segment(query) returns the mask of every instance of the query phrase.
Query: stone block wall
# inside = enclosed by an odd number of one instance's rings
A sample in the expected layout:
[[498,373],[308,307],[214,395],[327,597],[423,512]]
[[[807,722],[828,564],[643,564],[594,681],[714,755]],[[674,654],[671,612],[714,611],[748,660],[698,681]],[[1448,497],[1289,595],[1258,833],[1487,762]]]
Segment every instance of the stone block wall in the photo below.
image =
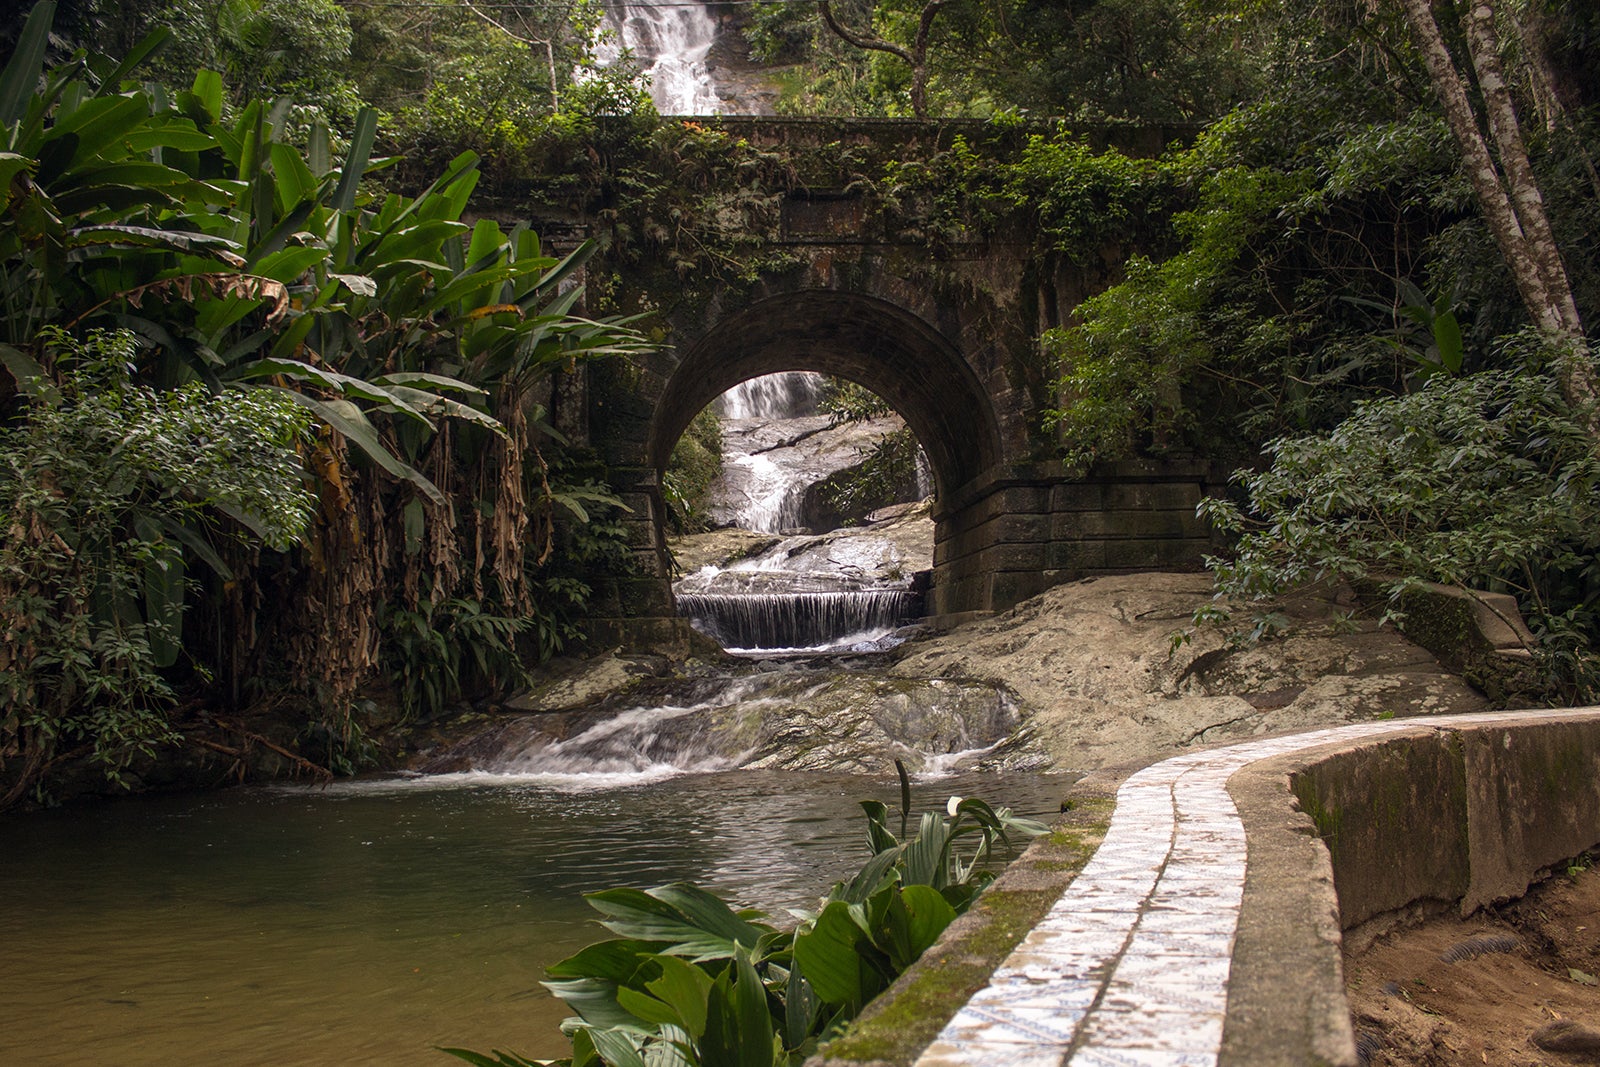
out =
[[1049,469],[1018,471],[961,495],[958,504],[941,508],[935,515],[939,522],[934,551],[934,576],[929,612],[935,622],[954,621],[971,613],[1004,610],[1059,583],[1102,574],[1199,568],[1215,544],[1211,530],[1196,514],[1197,505],[1215,484],[1203,468],[1186,464],[1129,466],[1102,470],[1083,480],[1069,480]]

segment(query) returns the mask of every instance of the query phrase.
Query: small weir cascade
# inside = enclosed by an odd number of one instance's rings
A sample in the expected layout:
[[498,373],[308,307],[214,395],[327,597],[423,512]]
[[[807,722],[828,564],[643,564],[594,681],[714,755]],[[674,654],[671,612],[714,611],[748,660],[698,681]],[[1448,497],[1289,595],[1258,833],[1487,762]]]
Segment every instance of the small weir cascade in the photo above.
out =
[[[745,530],[775,535],[755,553],[724,566],[706,565],[679,580],[674,587],[679,613],[730,651],[751,654],[878,651],[900,643],[899,629],[922,614],[922,597],[915,576],[929,565],[917,546],[872,524],[852,530],[816,531],[806,528],[806,494],[813,485],[859,460],[863,441],[879,430],[875,426],[843,435],[828,416],[817,413],[826,380],[814,373],[790,372],[754,378],[725,393],[714,405],[723,423],[724,471],[713,491],[711,512],[715,521]],[[910,517],[901,527],[927,520]]]

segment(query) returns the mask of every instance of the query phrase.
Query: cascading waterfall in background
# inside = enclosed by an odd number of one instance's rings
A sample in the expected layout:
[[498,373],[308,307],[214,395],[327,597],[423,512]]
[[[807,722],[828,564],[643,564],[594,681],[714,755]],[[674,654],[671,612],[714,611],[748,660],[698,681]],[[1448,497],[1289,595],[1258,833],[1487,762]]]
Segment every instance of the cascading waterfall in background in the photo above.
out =
[[[706,5],[690,0],[645,0],[633,3],[607,2],[607,15],[623,47],[631,51],[638,65],[650,78],[652,99],[662,115],[709,115],[723,112],[722,102],[705,61],[717,37],[717,24]],[[603,63],[616,58],[602,54]]]
[[[808,484],[804,477],[778,464],[761,452],[743,452],[725,440],[724,466],[738,469],[744,488],[744,503],[732,514],[734,526],[760,532],[780,533],[800,527],[802,498]],[[783,372],[752,378],[723,393],[714,404],[720,418],[738,421],[765,420],[787,421],[816,415],[824,378],[811,372]]]
[[925,564],[906,564],[893,540],[862,536],[836,542],[829,533],[805,533],[803,513],[807,489],[834,470],[810,452],[833,423],[817,411],[826,379],[811,372],[784,372],[753,378],[725,392],[713,405],[723,424],[722,503],[713,507],[713,515],[744,530],[789,535],[763,553],[722,567],[707,566],[675,584],[678,611],[731,652],[873,651],[898,643],[897,631],[921,613],[921,595],[912,589],[911,573]]
[[725,392],[716,402],[716,410],[719,417],[731,419],[789,419],[815,414],[821,396],[824,379],[821,375],[809,372],[779,372],[750,379]]

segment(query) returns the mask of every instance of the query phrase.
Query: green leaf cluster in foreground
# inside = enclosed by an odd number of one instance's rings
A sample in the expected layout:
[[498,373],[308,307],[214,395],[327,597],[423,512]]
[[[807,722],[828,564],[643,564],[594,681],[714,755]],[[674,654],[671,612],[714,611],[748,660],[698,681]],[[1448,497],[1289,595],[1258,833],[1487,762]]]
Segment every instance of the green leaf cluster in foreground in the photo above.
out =
[[[839,1031],[927,949],[994,877],[988,865],[997,847],[1045,832],[1046,827],[975,798],[951,798],[946,814],[923,813],[916,832],[902,841],[888,829],[888,809],[879,801],[863,801],[872,856],[850,881],[836,884],[816,912],[791,929],[779,929],[693,885],[681,883],[647,890],[621,888],[592,893],[587,898],[616,939],[596,943],[549,968],[547,986],[578,1014],[563,1025],[574,1045],[569,1067],[700,1067],[797,1065]],[[443,1050],[479,1067],[525,1067],[536,1062],[500,1050],[488,1055],[462,1049]]]

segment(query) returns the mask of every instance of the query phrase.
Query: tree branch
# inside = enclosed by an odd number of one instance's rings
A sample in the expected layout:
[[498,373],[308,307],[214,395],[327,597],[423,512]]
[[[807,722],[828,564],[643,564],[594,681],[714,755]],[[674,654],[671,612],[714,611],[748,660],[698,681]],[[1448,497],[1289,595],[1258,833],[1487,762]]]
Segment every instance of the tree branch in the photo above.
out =
[[834,34],[857,48],[888,53],[896,56],[911,66],[915,66],[912,54],[904,48],[878,37],[858,33],[843,26],[836,18],[832,10],[830,0],[818,0],[818,7],[825,23]]
[[557,74],[553,46],[553,38],[529,38],[518,34],[473,4],[472,0],[461,0],[464,6],[483,21],[520,43],[533,47],[541,47],[545,49],[550,78],[550,89],[552,100],[552,108],[558,110],[560,106],[557,82]]

